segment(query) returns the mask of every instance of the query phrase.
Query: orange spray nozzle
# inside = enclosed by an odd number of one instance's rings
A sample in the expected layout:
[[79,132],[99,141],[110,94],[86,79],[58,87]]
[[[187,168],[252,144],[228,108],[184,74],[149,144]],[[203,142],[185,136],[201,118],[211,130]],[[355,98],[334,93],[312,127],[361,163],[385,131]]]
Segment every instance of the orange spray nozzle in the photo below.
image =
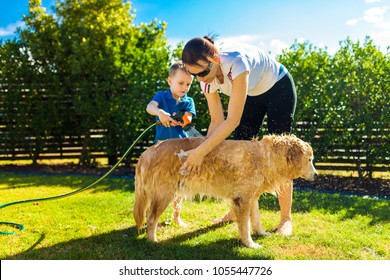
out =
[[[185,112],[184,110],[180,110],[176,115],[172,116],[173,119],[178,121],[180,122],[182,127],[184,131],[188,131],[192,126],[192,124],[191,122],[185,114]],[[157,121],[156,125],[161,125],[161,122],[159,121]]]
[[182,121],[181,120],[182,124],[182,127],[184,131],[188,131],[192,126],[192,123],[191,122],[185,114],[183,114]]

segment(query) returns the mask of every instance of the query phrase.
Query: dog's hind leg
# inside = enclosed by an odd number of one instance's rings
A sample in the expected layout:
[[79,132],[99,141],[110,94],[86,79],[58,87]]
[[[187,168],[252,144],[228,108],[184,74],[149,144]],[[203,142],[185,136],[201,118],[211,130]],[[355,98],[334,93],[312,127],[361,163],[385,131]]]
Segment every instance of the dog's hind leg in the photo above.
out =
[[251,203],[250,216],[250,218],[252,230],[255,234],[267,236],[271,234],[267,232],[262,228],[262,226],[259,213],[258,202],[257,200],[256,200]]
[[237,218],[237,222],[238,226],[239,236],[245,246],[253,248],[260,248],[261,246],[253,241],[250,234],[250,222],[251,202],[248,200],[238,197],[237,197],[233,199],[233,209]]
[[137,180],[136,182],[135,203],[134,202],[133,210],[133,214],[138,230],[138,234],[140,234],[141,227],[144,225],[145,221],[145,215],[150,203],[148,196],[144,190],[142,188],[142,184],[141,186]]
[[156,232],[159,219],[161,215],[168,206],[171,201],[172,201],[173,197],[166,195],[167,196],[160,197],[157,199],[155,198],[151,203],[149,215],[148,214],[147,227],[148,239],[152,241],[157,241],[156,236]]

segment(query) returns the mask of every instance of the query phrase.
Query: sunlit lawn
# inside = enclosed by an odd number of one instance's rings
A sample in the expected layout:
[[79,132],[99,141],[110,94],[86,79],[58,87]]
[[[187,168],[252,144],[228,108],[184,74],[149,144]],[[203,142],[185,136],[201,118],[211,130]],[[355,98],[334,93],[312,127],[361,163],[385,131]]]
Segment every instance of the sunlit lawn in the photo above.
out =
[[[255,241],[263,245],[259,250],[245,248],[238,239],[237,228],[234,223],[219,225],[213,225],[211,221],[225,214],[229,207],[228,203],[211,200],[201,201],[185,201],[183,205],[182,218],[190,227],[181,229],[175,224],[169,224],[172,212],[172,208],[168,208],[160,221],[168,224],[156,234],[161,243],[154,244],[146,240],[144,231],[138,237],[132,214],[134,195],[133,179],[129,177],[113,178],[109,177],[93,189],[62,199],[16,205],[0,209],[0,221],[11,221],[24,224],[25,230],[14,235],[0,235],[0,259],[102,259],[106,260],[131,259],[319,259],[339,260],[343,259],[390,260],[390,200],[385,200],[302,191],[295,191],[293,206],[294,232],[292,236],[286,237],[275,234],[265,237],[254,237]],[[91,183],[99,177],[93,176],[35,175],[0,172],[0,204],[38,197],[52,196],[72,191]],[[260,200],[260,214],[265,230],[272,231],[279,222],[279,210],[277,199],[271,195],[263,195]],[[2,225],[1,230],[14,230]]]

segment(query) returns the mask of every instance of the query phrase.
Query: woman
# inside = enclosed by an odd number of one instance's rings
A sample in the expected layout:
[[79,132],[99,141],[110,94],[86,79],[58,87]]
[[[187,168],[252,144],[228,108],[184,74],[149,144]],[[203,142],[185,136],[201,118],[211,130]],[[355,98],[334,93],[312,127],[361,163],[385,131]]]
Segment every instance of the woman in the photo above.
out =
[[[266,114],[267,116],[268,132],[278,134],[291,132],[296,103],[296,93],[293,79],[285,67],[263,51],[254,47],[238,47],[234,49],[219,51],[210,37],[206,36],[202,38],[194,38],[185,45],[182,55],[182,61],[187,69],[199,82],[207,100],[211,118],[206,140],[197,148],[188,152],[188,157],[182,167],[182,171],[189,175],[200,174],[203,159],[210,151],[227,138],[234,132],[234,140],[249,140],[257,136]],[[282,233],[285,221],[291,221],[291,205],[292,185],[287,194],[279,194],[279,202],[281,206],[282,220],[279,229]],[[217,90],[229,96],[227,115],[225,119],[221,101]],[[230,219],[232,215],[227,215],[219,221],[224,221]]]

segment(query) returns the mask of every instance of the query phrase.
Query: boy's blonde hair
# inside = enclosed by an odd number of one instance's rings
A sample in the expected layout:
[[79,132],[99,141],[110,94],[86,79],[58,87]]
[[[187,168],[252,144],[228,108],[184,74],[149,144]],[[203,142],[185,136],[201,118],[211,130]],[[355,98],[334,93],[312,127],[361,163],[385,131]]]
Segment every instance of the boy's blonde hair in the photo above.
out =
[[175,61],[171,66],[169,70],[169,77],[170,77],[174,76],[177,72],[178,71],[182,71],[187,74],[190,75],[191,75],[185,67],[182,61],[180,59],[179,61]]

